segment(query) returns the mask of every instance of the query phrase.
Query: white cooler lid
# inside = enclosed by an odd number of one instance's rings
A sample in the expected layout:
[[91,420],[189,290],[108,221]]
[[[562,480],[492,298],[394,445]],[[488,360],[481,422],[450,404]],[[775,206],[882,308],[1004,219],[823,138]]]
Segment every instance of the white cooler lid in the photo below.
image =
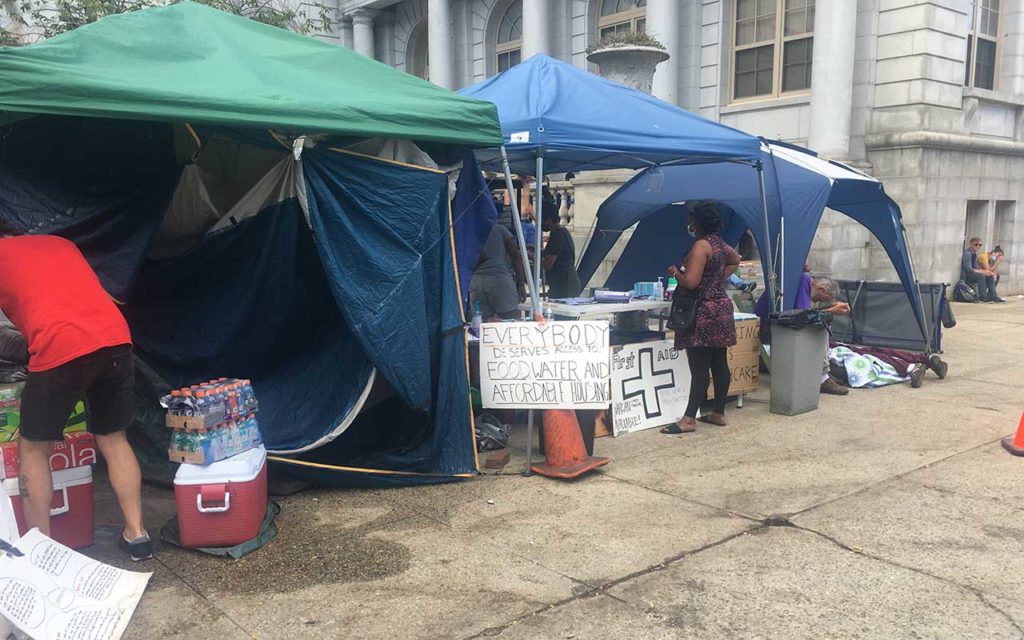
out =
[[266,450],[261,444],[260,446],[220,461],[207,465],[200,465],[184,463],[180,465],[175,477],[174,485],[182,485],[221,484],[231,482],[248,482],[256,478],[265,464],[266,458]]
[[[90,465],[80,467],[76,467],[62,470],[52,471],[52,482],[55,490],[88,484],[92,482],[92,469]],[[19,481],[17,477],[0,480],[0,486],[4,492],[11,497],[19,495]]]

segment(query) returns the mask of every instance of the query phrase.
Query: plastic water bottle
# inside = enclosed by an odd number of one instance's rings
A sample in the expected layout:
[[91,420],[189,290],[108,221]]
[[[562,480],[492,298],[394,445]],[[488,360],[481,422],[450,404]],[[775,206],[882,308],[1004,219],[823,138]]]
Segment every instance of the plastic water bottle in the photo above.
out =
[[653,295],[651,296],[651,300],[663,301],[664,297],[664,281],[662,277],[658,277],[657,281],[654,285]]
[[474,336],[479,337],[482,323],[482,316],[479,300],[474,305],[474,312],[471,323],[471,332]]
[[552,306],[550,302],[545,304],[544,313],[544,317],[547,322],[551,322],[554,321],[554,316]]

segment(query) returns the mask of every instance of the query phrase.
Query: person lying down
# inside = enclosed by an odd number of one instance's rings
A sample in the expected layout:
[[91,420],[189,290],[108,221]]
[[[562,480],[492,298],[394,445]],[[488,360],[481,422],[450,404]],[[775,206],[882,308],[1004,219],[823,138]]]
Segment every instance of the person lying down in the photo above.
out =
[[928,355],[901,350],[876,347],[866,347],[830,342],[829,359],[832,372],[849,386],[855,388],[875,388],[888,385],[910,382],[913,388],[920,388],[925,373],[929,370],[933,371],[939,379],[944,379],[948,371],[948,365],[935,354]]

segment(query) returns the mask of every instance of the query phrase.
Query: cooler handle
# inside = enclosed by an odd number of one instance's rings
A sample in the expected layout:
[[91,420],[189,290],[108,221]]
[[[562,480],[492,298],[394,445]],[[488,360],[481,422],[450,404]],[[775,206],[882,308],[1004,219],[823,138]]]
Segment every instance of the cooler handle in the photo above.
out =
[[[230,509],[230,492],[225,490],[225,485],[204,485],[197,495],[196,499],[197,509],[200,513],[216,513],[225,512]],[[223,497],[223,506],[215,507],[205,507],[203,503],[205,493],[210,498],[214,498],[218,503],[220,497],[213,494],[220,491]]]
[[51,517],[61,515],[67,513],[69,509],[67,486],[61,487],[62,505],[58,507],[50,509],[49,513]]

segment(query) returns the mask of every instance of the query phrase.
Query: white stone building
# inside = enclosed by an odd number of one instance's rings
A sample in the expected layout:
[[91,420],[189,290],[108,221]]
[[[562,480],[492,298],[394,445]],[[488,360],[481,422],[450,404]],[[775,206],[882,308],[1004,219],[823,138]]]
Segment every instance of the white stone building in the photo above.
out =
[[[1007,251],[1002,291],[1024,291],[1024,214],[1018,205],[1024,194],[1024,0],[337,0],[338,24],[330,38],[384,62],[453,89],[478,82],[540,51],[585,68],[587,47],[609,30],[645,30],[664,44],[672,56],[656,70],[654,94],[684,108],[751,133],[807,145],[828,156],[851,163],[880,178],[902,208],[922,281],[956,281],[964,239],[975,234]],[[843,277],[892,278],[888,259],[864,229],[829,213],[820,228],[811,261],[815,270]],[[576,227],[583,237],[595,203],[581,197],[577,202]]]

